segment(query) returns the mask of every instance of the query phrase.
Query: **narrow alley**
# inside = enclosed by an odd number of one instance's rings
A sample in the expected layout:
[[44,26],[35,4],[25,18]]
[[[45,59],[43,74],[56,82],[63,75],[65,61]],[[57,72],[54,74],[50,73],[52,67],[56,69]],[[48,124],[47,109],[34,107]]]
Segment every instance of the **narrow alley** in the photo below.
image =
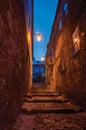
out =
[[47,86],[46,88],[46,84],[45,84],[38,83],[33,86],[30,94],[28,94],[25,100],[24,104],[20,110],[20,114],[19,115],[17,118],[16,122],[14,123],[13,130],[77,130],[85,130],[86,128],[86,113],[81,110],[83,109],[79,107],[70,103],[68,99],[54,92],[56,91],[53,91],[53,93],[50,89],[50,86]]
[[86,0],[0,0],[0,130],[86,130],[86,42]]

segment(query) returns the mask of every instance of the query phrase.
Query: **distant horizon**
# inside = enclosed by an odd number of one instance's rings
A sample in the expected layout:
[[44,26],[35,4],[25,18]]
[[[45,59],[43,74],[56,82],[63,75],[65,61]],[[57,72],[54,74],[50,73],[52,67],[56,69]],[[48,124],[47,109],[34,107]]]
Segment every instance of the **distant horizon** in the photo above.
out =
[[40,0],[34,0],[34,33],[38,32],[39,33],[43,36],[43,38],[41,42],[36,41],[35,37],[34,40],[34,56],[36,61],[40,61],[42,56],[46,57],[45,56],[46,52],[46,48],[48,41],[49,43],[50,35],[51,33],[54,20],[57,7],[58,3],[58,0],[54,0],[54,3],[53,0],[43,0],[43,2]]

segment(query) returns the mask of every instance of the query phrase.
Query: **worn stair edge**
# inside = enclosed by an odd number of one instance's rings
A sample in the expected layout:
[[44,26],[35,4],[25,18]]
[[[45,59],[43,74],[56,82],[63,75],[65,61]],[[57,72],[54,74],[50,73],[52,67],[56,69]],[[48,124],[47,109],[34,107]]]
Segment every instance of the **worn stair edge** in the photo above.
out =
[[51,96],[56,97],[61,95],[52,95],[54,94],[50,95],[46,95],[48,94],[42,95],[39,94],[35,95],[32,94],[31,96],[29,95],[27,95],[28,98],[33,97],[39,96],[42,97],[53,97]]
[[73,109],[72,108],[68,109],[70,108],[59,108],[57,109],[34,109],[30,110],[24,109],[20,109],[20,113],[25,114],[48,114],[52,113],[63,114],[73,114],[77,112]]
[[[46,96],[44,95],[48,96],[52,96],[50,95],[56,96],[61,95],[59,93],[51,92],[33,92],[35,93],[31,93],[31,95],[36,96]],[[28,95],[27,94],[27,96],[28,96]]]
[[66,103],[69,104],[67,105],[73,109],[75,110],[73,111],[80,112],[84,111],[85,110],[81,107],[77,105],[73,104],[70,102]]
[[46,97],[45,96],[51,97],[51,96],[55,97],[59,96],[59,94],[55,95],[56,94],[32,94],[33,97],[38,96]]
[[48,91],[50,90],[45,91],[47,90],[44,91],[40,90],[42,91],[38,91],[34,90],[35,91],[30,91],[30,93],[53,93],[57,94],[57,92],[53,91]]
[[40,103],[41,101],[45,102],[50,100],[50,102],[55,100],[55,102],[58,101],[64,102],[68,102],[70,100],[67,98],[62,97],[64,96],[55,96],[57,97],[51,96],[52,97],[47,96],[43,97],[45,96],[34,96],[36,97],[32,96],[32,98],[27,98],[29,97],[25,98],[25,101],[30,102],[28,101],[32,102],[30,101],[34,102],[38,101],[37,102],[39,101]]
[[29,94],[25,97],[29,98],[36,97],[36,96],[45,97],[53,97],[51,96],[55,97],[60,96],[59,94],[53,93],[33,93],[35,94],[32,93],[30,94]]
[[28,98],[32,98],[32,94],[31,93],[27,93],[29,94],[25,97]]
[[35,103],[46,102],[44,103],[48,102],[61,103],[69,101],[67,100],[29,100],[25,99],[25,102],[29,102],[32,103],[30,102]]

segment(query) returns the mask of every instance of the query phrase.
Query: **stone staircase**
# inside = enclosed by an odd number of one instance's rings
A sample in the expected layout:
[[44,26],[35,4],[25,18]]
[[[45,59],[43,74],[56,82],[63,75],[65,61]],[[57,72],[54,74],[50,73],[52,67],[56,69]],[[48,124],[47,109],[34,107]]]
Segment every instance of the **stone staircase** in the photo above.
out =
[[82,111],[82,108],[78,106],[71,103],[71,101],[70,103],[68,99],[54,92],[48,91],[48,89],[45,90],[44,88],[42,89],[43,88],[39,89],[33,88],[34,89],[30,91],[32,92],[28,94],[22,107],[20,111],[22,113],[30,114],[45,113],[74,113]]

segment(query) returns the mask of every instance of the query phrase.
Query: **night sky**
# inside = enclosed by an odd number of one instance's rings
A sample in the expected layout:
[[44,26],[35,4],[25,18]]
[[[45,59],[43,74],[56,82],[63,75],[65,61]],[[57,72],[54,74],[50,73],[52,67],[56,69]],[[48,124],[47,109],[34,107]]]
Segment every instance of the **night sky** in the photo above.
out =
[[51,32],[54,19],[56,10],[58,4],[58,0],[34,0],[34,33],[38,32],[43,35],[43,38],[41,42],[36,41],[36,39],[34,36],[34,56],[36,61],[42,60],[40,59],[42,58],[40,57],[45,56],[46,52],[46,46],[49,41],[50,36]]

